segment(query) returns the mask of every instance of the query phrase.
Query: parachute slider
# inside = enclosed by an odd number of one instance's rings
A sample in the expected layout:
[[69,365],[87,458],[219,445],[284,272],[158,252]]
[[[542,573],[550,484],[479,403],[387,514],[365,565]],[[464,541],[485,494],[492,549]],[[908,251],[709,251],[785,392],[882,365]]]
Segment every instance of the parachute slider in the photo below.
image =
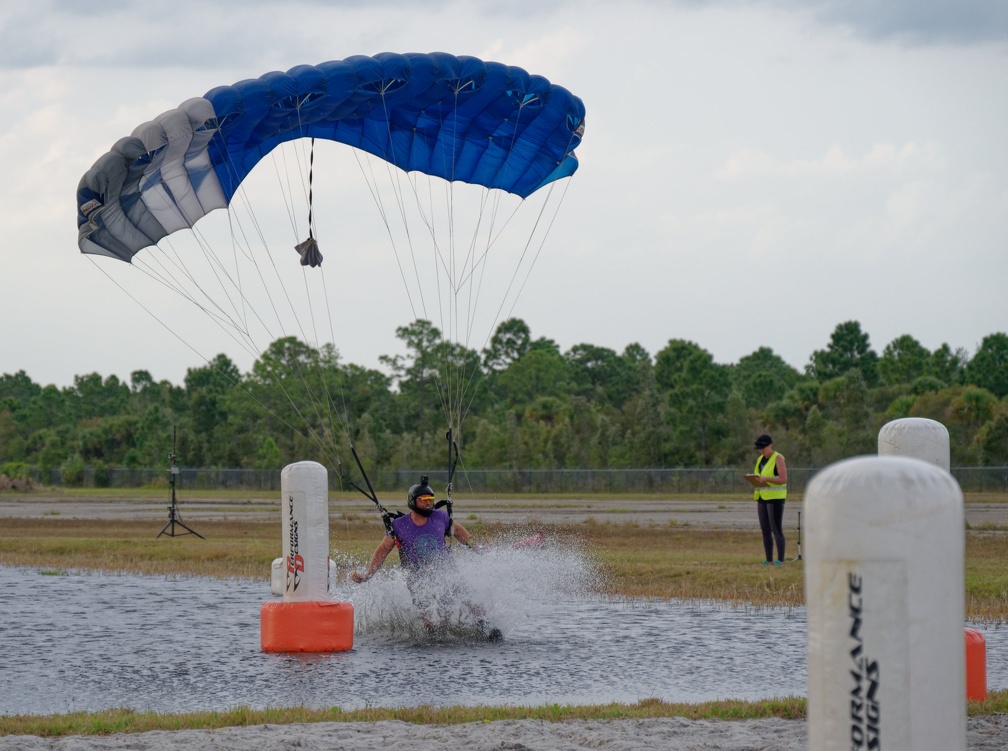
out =
[[311,234],[308,239],[296,245],[295,250],[300,254],[301,258],[300,264],[303,266],[310,266],[313,268],[321,265],[323,258],[318,246],[318,243]]

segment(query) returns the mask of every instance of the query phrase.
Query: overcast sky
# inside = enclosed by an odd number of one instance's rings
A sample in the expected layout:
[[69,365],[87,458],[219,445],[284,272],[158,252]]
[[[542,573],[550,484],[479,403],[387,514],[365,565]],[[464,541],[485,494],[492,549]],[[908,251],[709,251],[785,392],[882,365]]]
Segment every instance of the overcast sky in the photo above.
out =
[[[175,0],[168,4],[37,0],[0,6],[0,159],[5,168],[0,197],[5,234],[0,249],[0,374],[24,370],[37,383],[70,386],[74,376],[94,372],[126,378],[137,368],[178,384],[200,361],[104,276],[93,258],[81,256],[76,245],[75,192],[80,177],[101,154],[136,125],[218,85],[298,65],[386,51],[445,51],[518,65],[566,87],[585,101],[587,123],[579,161],[555,227],[513,314],[565,349],[582,342],[622,350],[636,341],[654,355],[672,338],[692,340],[728,364],[765,345],[800,369],[842,321],[858,320],[878,353],[895,337],[910,333],[931,350],[945,343],[974,352],[984,335],[1008,329],[1008,7],[1003,0],[943,2],[936,0],[733,0],[439,2],[398,0],[216,3]],[[401,352],[394,328],[413,320],[397,274],[380,271],[350,281],[369,295],[335,342],[345,360],[377,368],[379,355]],[[246,371],[252,362],[223,339],[206,357],[224,351]]]

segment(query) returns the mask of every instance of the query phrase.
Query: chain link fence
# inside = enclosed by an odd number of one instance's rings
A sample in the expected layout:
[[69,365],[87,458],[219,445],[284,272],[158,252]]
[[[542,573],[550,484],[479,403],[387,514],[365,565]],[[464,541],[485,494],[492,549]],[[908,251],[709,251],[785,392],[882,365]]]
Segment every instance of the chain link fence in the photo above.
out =
[[[539,470],[485,469],[456,472],[454,487],[456,493],[487,495],[520,494],[641,494],[700,495],[750,492],[741,476],[750,468],[656,468],[652,469],[543,469]],[[190,490],[215,490],[280,491],[280,471],[230,468],[178,468],[176,488]],[[124,488],[168,487],[168,470],[149,468],[85,468],[70,483],[57,468],[48,473],[33,472],[32,481],[39,485]],[[956,467],[951,470],[964,492],[1008,492],[1008,466],[996,467]],[[404,469],[377,471],[369,479],[376,492],[401,493],[427,474],[436,490],[447,485],[447,472]],[[792,493],[803,493],[808,483],[820,468],[789,468],[788,487]],[[330,490],[351,489],[333,471],[329,475]],[[363,487],[363,480],[356,476],[353,480]]]

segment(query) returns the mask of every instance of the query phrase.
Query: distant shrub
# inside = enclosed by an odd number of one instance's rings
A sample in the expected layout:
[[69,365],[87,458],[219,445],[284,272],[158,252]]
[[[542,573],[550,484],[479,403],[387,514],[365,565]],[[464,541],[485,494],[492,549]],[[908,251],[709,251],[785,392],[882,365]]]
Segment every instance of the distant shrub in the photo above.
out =
[[908,417],[912,408],[916,401],[916,397],[912,395],[903,395],[893,400],[889,406],[885,413],[885,417],[890,420]]
[[946,384],[938,378],[931,376],[921,376],[914,380],[911,386],[911,393],[915,395],[919,395],[931,392],[937,392],[946,388]]
[[24,462],[6,462],[0,464],[0,475],[5,475],[13,481],[21,479],[26,480],[30,479],[30,468],[28,464]]
[[103,462],[98,462],[93,465],[93,486],[101,488],[106,488],[110,486],[111,482],[111,474],[108,466]]
[[19,491],[30,490],[32,487],[32,483],[29,465],[23,462],[7,462],[0,464],[0,492],[12,490]]
[[78,454],[70,457],[62,464],[60,468],[64,485],[72,487],[80,487],[84,485],[85,471],[85,465],[82,459]]

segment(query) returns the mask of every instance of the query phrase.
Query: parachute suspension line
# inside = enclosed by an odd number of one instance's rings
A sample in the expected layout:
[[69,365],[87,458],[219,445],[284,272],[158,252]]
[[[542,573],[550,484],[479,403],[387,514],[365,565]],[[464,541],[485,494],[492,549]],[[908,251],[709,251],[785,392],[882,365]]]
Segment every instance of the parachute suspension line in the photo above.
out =
[[[569,178],[547,224],[538,248],[535,253],[508,311],[508,318],[510,316],[538,259],[550,233],[570,185]],[[538,227],[545,213],[546,207],[553,192],[555,181],[548,189],[547,199],[543,204],[537,217],[533,231],[533,236]],[[531,244],[531,235],[528,243]],[[523,259],[525,254],[523,251]]]
[[[495,316],[493,323],[480,349],[485,350],[489,343],[493,331],[501,321],[510,318],[537,261],[545,245],[570,186],[570,180],[568,179],[548,221],[538,247],[510,304],[507,314],[501,315],[505,306],[528,249],[543,219],[547,207],[551,202],[556,182],[551,183],[547,190],[546,197],[542,204],[522,255]],[[479,388],[479,383],[484,377],[480,371],[474,371],[464,390],[469,395],[468,402],[462,405],[459,411],[461,424],[471,407]],[[517,211],[516,207],[505,223],[509,223]],[[474,382],[478,375],[478,381]]]
[[[92,256],[88,255],[88,260],[98,269],[124,293],[149,315],[169,333],[198,356],[201,360],[208,361],[202,353],[197,350],[171,327],[149,308],[137,297],[129,291],[116,279],[107,272]],[[150,276],[150,273],[139,267],[135,267]]]
[[[297,237],[298,235],[294,204],[294,190],[290,178],[290,170],[287,164],[287,156],[286,149],[281,146],[270,153],[277,179],[278,189],[283,199],[284,206],[286,210],[293,236]],[[285,166],[282,170],[278,161],[277,154],[279,150]]]
[[[242,204],[255,233],[259,244],[270,263],[273,272],[272,276],[277,280],[277,286],[283,291],[283,296],[304,340],[308,339],[302,326],[290,293],[276,264],[275,255],[269,252],[269,244],[254,212],[248,195],[243,184],[239,184],[237,191],[243,198]],[[263,275],[262,264],[258,261],[255,253],[250,252],[247,257],[251,264],[256,270],[262,289],[270,303],[277,324],[282,335],[288,335],[278,308],[271,286]],[[240,218],[229,209],[228,214],[235,219],[247,247],[252,248]],[[275,340],[278,335],[270,331],[269,327],[263,319],[259,318],[270,337]],[[236,235],[232,234],[233,240]]]
[[[488,251],[477,260],[476,247],[477,235],[474,233],[467,262],[468,272],[465,276],[469,294],[469,302],[465,342],[465,348],[470,349],[478,301],[480,297],[487,267],[487,259]],[[455,410],[459,430],[472,403],[483,377],[481,368],[477,365],[467,374],[460,369],[457,390],[457,404]],[[496,324],[496,320],[488,331],[483,345],[479,351],[484,350]],[[486,202],[486,196],[480,206],[480,225],[482,223]],[[492,231],[496,211],[491,213],[490,227]],[[478,264],[479,275],[474,278]]]
[[[411,290],[393,232],[387,211],[378,189],[378,182],[370,161],[365,157],[367,164],[367,170],[358,150],[354,148],[353,152],[364,180],[367,185],[373,200],[378,210],[387,233],[404,287],[414,320],[419,319]],[[420,295],[422,304],[424,296]]]
[[[285,329],[270,286],[263,275],[263,270],[254,253],[249,252],[251,247],[242,222],[234,210],[228,210],[228,215],[233,247],[237,258],[238,248],[248,248],[243,253],[245,257],[255,268],[264,292],[267,296],[281,330]],[[307,340],[289,293],[272,257],[268,252],[268,244],[253,211],[247,193],[241,184],[238,192],[242,195],[244,207],[264,249],[272,264],[274,274],[287,299],[288,305],[298,323],[303,339]],[[277,385],[287,398],[298,417],[302,422],[308,438],[326,455],[331,455],[335,447],[334,442],[327,442],[312,428],[311,424],[281,379],[276,377]],[[245,343],[244,347],[254,357],[259,357],[265,348],[256,344],[246,321],[243,325],[223,312],[224,317],[236,331],[240,332]],[[309,385],[299,362],[294,361],[289,364],[300,379],[318,419],[322,420],[318,401]],[[208,260],[221,283],[219,270],[224,268],[216,256],[208,252],[208,244],[201,243]],[[228,276],[228,280],[237,290],[243,301],[247,299],[240,283]],[[269,326],[255,311],[255,305],[250,307],[265,330],[269,333]],[[296,432],[301,432],[295,427],[278,415],[283,423]],[[192,301],[205,310],[200,304],[189,296]],[[243,243],[239,242],[239,234],[243,239]],[[273,339],[277,338],[275,334],[270,333]]]
[[[331,436],[340,432],[355,453],[350,426],[346,421],[349,417],[343,380],[337,359],[332,365],[338,388],[338,393],[342,410],[334,410],[335,400],[320,359],[315,359],[316,373],[321,385],[322,394],[320,400],[324,397],[324,409],[315,411],[319,420],[323,422],[323,412]],[[314,219],[313,200],[314,147],[315,141],[314,136],[310,141],[310,149],[308,159],[307,193],[309,241],[314,240],[317,228]],[[335,331],[325,275],[319,267],[319,274],[325,306],[330,342],[336,342]],[[321,341],[318,331],[318,323],[315,316],[316,306],[311,303],[311,289],[308,283],[308,269],[303,266],[302,273],[315,342]],[[341,472],[341,464],[337,441],[331,440],[332,446],[335,454],[337,473],[343,479]],[[296,161],[299,167],[304,163],[300,159]],[[306,392],[312,392],[305,381]],[[302,185],[306,184],[302,170]],[[301,236],[294,227],[295,236]],[[288,177],[289,184],[289,170],[284,170]],[[300,109],[297,110],[300,122]],[[293,197],[293,189],[289,193]]]
[[[373,166],[373,161],[365,156],[363,162],[359,150],[354,149],[354,155],[363,178],[366,183],[384,224],[415,321],[419,318],[407,276],[387,211]],[[396,202],[406,236],[415,278],[424,317],[426,318],[426,302],[424,297],[408,222],[403,197],[404,193],[395,173],[390,168],[390,164],[386,162],[386,176]],[[386,511],[372,498],[381,512],[387,528],[391,532],[391,524]],[[444,405],[444,398],[439,381],[435,377],[434,384],[439,393],[439,401]],[[415,184],[409,180],[418,207],[420,202]],[[429,353],[420,352],[421,364],[428,362]],[[351,486],[369,497],[362,489],[350,482]],[[366,475],[358,459],[358,467],[366,479]],[[390,131],[388,142],[392,143]],[[351,442],[351,451],[355,450]]]
[[[278,419],[282,423],[292,430],[297,430],[296,426],[292,425],[280,415],[250,392],[248,388],[239,381],[235,381],[230,375],[214,366],[214,370],[231,382],[234,386],[242,388],[249,396],[267,412]],[[127,292],[130,297],[170,333],[198,356],[202,360],[212,365],[212,361],[204,354],[200,352],[149,309],[145,306],[131,294]],[[255,357],[258,353],[251,350],[239,339],[231,335],[234,340]],[[140,268],[142,272],[150,275],[147,270]],[[229,329],[222,326],[225,331],[231,333]],[[324,451],[326,447],[320,444],[320,448]],[[117,281],[113,280],[118,286],[123,287]],[[210,311],[203,309],[209,315]],[[194,304],[199,305],[194,299]]]
[[[465,263],[462,267],[463,278],[453,277],[454,301],[458,319],[462,317],[457,295],[464,286],[469,290],[469,305],[465,319],[468,323],[465,333],[465,348],[469,349],[475,321],[475,313],[487,268],[487,262],[490,250],[513,220],[521,204],[516,205],[501,227],[495,232],[502,196],[486,191],[480,204],[479,221],[474,229]],[[473,368],[466,379],[464,369],[460,367],[451,411],[460,427],[474,400],[484,376],[479,368]],[[528,247],[536,233],[539,224],[538,218],[526,240],[526,247],[518,261],[494,319],[486,334],[481,350],[486,348],[494,330],[501,319],[501,313],[513,288],[514,280],[525,260]],[[476,246],[488,203],[492,204],[486,247],[477,259]],[[525,274],[525,279],[511,303],[512,312],[538,256],[538,252]],[[505,160],[509,159],[517,142],[518,130],[514,128]],[[526,102],[519,104],[519,119]],[[455,244],[452,236],[453,270]],[[471,278],[479,269],[478,279]],[[548,193],[543,209],[550,198]],[[544,237],[540,249],[546,241]]]
[[[395,142],[392,136],[390,125],[391,120],[384,89],[382,95],[382,104],[385,115],[386,133],[388,144],[392,154],[392,161],[383,161],[386,174],[400,215],[408,249],[409,249],[414,275],[419,293],[420,305],[424,318],[428,317],[426,306],[426,299],[421,288],[419,274],[416,263],[416,255],[412,235],[403,197],[405,193],[402,187],[401,178],[402,172],[394,166],[396,155]],[[407,294],[409,294],[409,285],[407,284]],[[406,180],[413,187],[413,182]]]
[[459,459],[458,447],[453,437],[453,432],[450,426],[445,437],[448,444],[448,477],[446,487],[446,500],[437,503],[434,507],[447,506],[448,522],[446,533],[447,536],[453,536],[453,498],[452,500],[454,476]]
[[[458,300],[455,207],[454,201],[455,167],[458,151],[458,111],[459,93],[456,87],[451,114],[451,149],[447,172],[449,178],[444,187],[447,231],[448,235],[447,264],[445,262],[432,227],[434,273],[437,280],[439,309],[442,335],[440,364],[436,371],[444,374],[444,382],[440,389],[442,406],[449,429],[449,437],[455,421],[454,398],[456,383],[463,365],[453,369],[453,358],[464,358],[462,351],[454,352],[450,342],[458,341]],[[443,297],[440,279],[437,269],[439,258],[442,266],[446,266],[446,280],[448,287],[446,302],[447,311],[441,304]]]
[[[409,188],[402,185],[399,171],[393,171],[397,141],[392,138],[387,105],[385,126],[388,148],[392,155],[384,165],[405,231],[416,284],[410,283],[403,252],[399,248],[382,195],[378,189],[374,166],[368,171],[355,149],[355,155],[386,228],[415,320],[419,318],[413,292],[420,294],[420,303],[427,319],[427,300],[419,271],[417,254],[406,209],[406,193],[411,189],[419,214],[431,237],[433,262],[442,340],[438,348],[418,353],[421,362],[441,377],[433,379],[448,423],[456,440],[461,436],[461,421],[471,408],[483,377],[479,368],[469,368],[469,349],[476,330],[476,311],[486,280],[493,278],[489,255],[517,215],[517,208],[502,217],[503,196],[497,191],[485,191],[479,206],[478,221],[467,244],[463,242],[456,220],[457,203],[454,182],[455,158],[460,152],[461,142],[458,134],[460,91],[455,91],[455,109],[446,114],[452,141],[443,143],[444,150],[431,150],[453,160],[444,164],[441,173],[448,176],[442,195],[447,219],[440,243],[435,216],[436,190],[431,188],[432,177],[428,176],[427,209],[420,195],[421,181],[412,174],[407,175]],[[544,207],[522,249],[516,266],[506,280],[506,290],[496,311],[495,326],[505,309],[513,310],[545,244],[545,238],[535,250],[535,234],[542,226]],[[506,149],[505,163],[511,158],[520,139],[520,129],[512,128],[512,136],[501,145]],[[425,138],[423,130],[413,130],[413,139]],[[484,347],[491,340],[492,326],[485,336]],[[528,102],[520,102],[518,118]],[[449,341],[462,341],[462,347],[452,346]]]
[[[203,361],[209,364],[212,362],[207,356],[195,348],[191,343],[181,336],[169,325],[122,285],[119,281],[114,278],[93,258],[89,256],[89,261],[93,264],[111,281],[142,309],[146,312],[169,333],[190,350]],[[260,400],[244,385],[240,381],[236,382],[225,372],[215,368],[216,372],[228,379],[235,386],[241,388],[265,411],[291,430],[296,431],[297,427],[291,424],[281,415],[274,411],[271,407]]]
[[[465,377],[466,358],[465,351],[468,347],[469,339],[468,335],[462,336],[462,327],[464,322],[466,332],[471,329],[473,304],[472,287],[468,288],[467,316],[463,317],[461,312],[460,297],[463,288],[459,286],[459,277],[463,274],[468,261],[468,253],[464,258],[460,271],[459,249],[460,245],[455,218],[455,185],[453,172],[453,181],[448,185],[449,243],[449,253],[451,261],[449,325],[451,332],[451,340],[462,342],[462,348],[456,353],[449,343],[445,342],[444,366],[447,383],[447,399],[449,407],[449,425],[456,424],[460,434],[461,428],[460,401],[461,385]],[[453,129],[453,171],[458,148],[457,140],[458,127]],[[475,242],[478,236],[479,221],[474,228],[471,243]],[[457,123],[457,109],[458,95],[456,91],[456,111],[453,116]]]
[[[449,455],[455,445],[457,464],[457,448],[452,431],[454,425],[456,435],[460,435],[463,418],[462,407],[467,377],[466,363],[480,290],[472,285],[463,284],[461,280],[468,277],[483,220],[483,200],[479,202],[479,212],[464,254],[459,258],[460,243],[455,220],[454,170],[459,152],[459,94],[465,82],[460,82],[454,93],[454,105],[452,113],[452,179],[446,190],[448,218],[450,273],[449,279],[451,291],[449,317],[452,339],[461,342],[461,348],[456,353],[446,341],[444,370],[447,377],[449,431],[447,437],[449,444]],[[464,289],[466,294],[464,309],[460,297]],[[449,484],[454,473],[455,464],[451,464]],[[478,365],[473,365],[473,373],[478,369]],[[481,195],[486,196],[488,191],[483,190]],[[452,359],[457,360],[452,369]]]
[[[359,151],[355,149],[354,154],[363,178],[366,183],[384,224],[415,321],[419,318],[411,289],[395,237],[389,219],[389,213],[382,198],[382,194],[372,161],[365,156],[363,162]],[[406,236],[412,265],[424,317],[426,318],[426,303],[422,288],[418,269],[403,198],[404,192],[396,174],[390,168],[390,164],[386,162],[386,177],[396,202]],[[439,400],[444,406],[444,397],[439,380],[435,378],[434,384],[440,395]],[[408,181],[413,191],[415,201],[420,205],[420,198],[413,181]],[[429,352],[420,352],[421,364],[429,362]],[[383,512],[383,519],[387,519],[386,513],[379,505],[379,510]],[[351,483],[359,491],[368,496],[363,490]],[[364,471],[358,460],[358,466],[363,475]],[[385,526],[391,530],[390,521]],[[390,131],[388,142],[392,143]],[[426,221],[429,231],[431,225]]]
[[[263,274],[262,265],[258,260],[240,217],[230,206],[227,212],[235,224],[228,223],[232,230],[232,241],[236,243],[238,235],[233,229],[236,224],[247,251],[247,259],[258,276],[260,287],[269,302],[276,323],[282,335],[286,333],[273,291]],[[244,185],[240,184],[236,192],[242,199],[241,203],[258,240],[258,246],[262,248],[273,269],[273,275],[277,280],[277,285],[282,291],[292,312],[294,309],[288,292],[272,256],[268,251],[268,242],[252,208],[251,202]],[[278,338],[267,323],[261,316],[256,316],[272,340]],[[262,347],[256,345],[253,339],[252,346],[262,351]],[[236,203],[232,199],[232,206]]]
[[[353,442],[350,427],[338,414],[346,415],[349,420],[345,391],[339,366],[338,359],[333,365],[337,382],[342,412],[335,415],[333,409],[334,401],[325,372],[318,362],[317,374],[323,389],[325,401],[325,413],[328,419],[329,429],[334,436],[337,432],[337,425],[353,450]],[[310,149],[308,161],[307,199],[308,205],[308,221],[309,241],[314,240],[316,233],[313,208],[314,138],[313,136],[310,140]],[[325,274],[319,265],[318,273],[322,288],[329,331],[329,340],[335,345],[336,337]],[[315,314],[315,305],[309,304],[315,341],[320,341]],[[306,295],[311,300],[311,292],[308,283],[308,268],[302,266]],[[300,107],[298,113],[300,123]],[[338,352],[333,353],[338,357]],[[332,441],[335,448],[336,442]],[[338,448],[336,452],[338,460]]]
[[[173,252],[168,254],[163,248],[153,246],[145,259],[134,257],[132,266],[150,278],[181,297],[201,311],[242,347],[249,352],[247,342],[239,335],[243,333],[242,327],[236,324],[235,320],[209,295],[182,264],[170,242],[166,242]],[[178,283],[179,278],[188,279],[194,290],[200,292],[200,299],[184,285]],[[167,267],[169,263],[184,272],[178,277],[174,276]]]
[[[511,302],[510,306],[506,315],[502,315],[502,311],[507,301],[507,296],[514,284],[514,275],[508,287],[508,293],[503,297],[491,328],[491,333],[501,321],[510,318],[543,248],[555,221],[570,185],[570,180],[568,180],[557,202],[538,247],[519,287]],[[549,185],[546,199],[543,203],[529,239],[529,244],[539,225],[554,190],[555,182]],[[461,410],[462,419],[467,415],[478,391],[479,383],[474,383],[470,391],[468,383],[467,390],[471,395],[468,402]],[[488,334],[480,350],[485,350],[489,343],[492,333]],[[515,271],[515,277],[520,269],[521,261]],[[478,373],[480,381],[484,377],[482,373]]]
[[[458,412],[452,405],[456,399],[452,394],[457,391],[452,381],[462,381],[465,369],[459,367],[457,376],[450,367],[454,353],[446,342],[456,334],[457,319],[453,311],[458,308],[456,293],[458,289],[455,258],[453,182],[454,174],[453,170],[445,188],[445,195],[449,241],[449,259],[445,259],[438,241],[432,207],[424,213],[416,181],[407,178],[420,216],[431,238],[435,262],[435,281],[437,285],[439,315],[444,346],[440,347],[442,360],[436,372],[445,373],[445,382],[435,378],[434,384],[447,420],[451,425],[453,413]],[[410,231],[404,200],[405,192],[401,185],[399,172],[386,160],[385,167],[403,223],[417,287],[420,291],[420,298],[424,318],[428,318],[426,298],[423,294],[412,235]],[[386,212],[380,207],[390,238],[414,317],[418,319],[410,285],[406,278],[401,258],[389,225]],[[439,263],[444,272],[452,292],[448,312],[442,307],[443,295],[441,288],[441,277],[436,268]],[[395,159],[395,142],[391,135],[387,105],[386,109],[386,129],[389,146]],[[431,353],[423,352],[420,360],[432,367]],[[433,198],[434,190],[430,188],[431,179],[428,175],[428,201]],[[376,196],[376,203],[380,203],[380,193],[375,185],[371,195]],[[457,152],[457,140],[452,141],[452,154]],[[457,134],[459,128],[455,127],[452,134]],[[457,105],[453,116],[457,118]],[[450,165],[454,170],[454,157]]]
[[[157,259],[159,254],[154,253],[155,259],[151,259],[160,265],[161,272],[153,272],[152,266],[152,279],[155,274],[161,277],[167,287],[173,289],[185,298],[190,300],[206,311],[206,304],[208,303],[214,307],[223,315],[227,316],[220,304],[215,301],[195,279],[186,264],[183,263],[170,242],[165,242],[172,252],[171,256],[162,248],[154,246],[163,256],[160,263]],[[159,208],[173,210],[182,220],[190,225],[194,237],[200,245],[205,258],[208,253],[207,245],[197,229],[193,226],[173,202],[168,202],[162,193],[152,193],[148,201],[158,200]],[[181,277],[187,279],[194,289],[198,290],[202,297],[207,303],[199,303],[195,300],[194,296],[183,287],[175,282],[176,277]],[[219,269],[213,268],[218,285],[227,296],[227,287],[221,282]],[[172,265],[177,273],[170,272],[165,261],[173,259]],[[233,306],[233,301],[228,294],[228,302]]]
[[[451,306],[450,319],[453,329],[451,336],[463,342],[463,349],[457,353],[449,353],[449,347],[445,347],[444,371],[448,377],[448,396],[446,408],[449,425],[454,425],[460,434],[465,415],[475,398],[475,392],[479,382],[480,369],[475,365],[467,375],[465,364],[465,352],[469,350],[475,322],[475,315],[487,266],[486,262],[497,208],[501,202],[498,196],[491,218],[487,250],[481,257],[481,262],[477,263],[477,245],[490,191],[485,189],[479,205],[478,219],[472,233],[461,269],[456,254],[457,242],[452,183],[446,191],[449,217]],[[453,132],[452,151],[453,155],[452,164],[454,170],[458,128],[454,127]],[[461,359],[453,372],[447,360],[454,354]],[[467,298],[463,317],[460,296],[463,289],[467,290]],[[454,117],[457,124],[458,106],[458,91],[456,91]],[[471,385],[473,389],[467,406],[465,399]],[[478,265],[480,271],[479,276],[473,280]],[[507,156],[512,152],[514,144],[513,140]],[[465,322],[463,334],[461,321]],[[491,335],[488,331],[487,342]]]
[[[383,90],[382,100],[385,113],[386,131],[389,147],[392,153],[392,162],[384,160],[385,173],[400,216],[413,269],[413,277],[415,281],[424,318],[428,318],[426,297],[423,292],[409,220],[406,210],[405,193],[401,181],[401,172],[394,167],[395,153],[395,144],[389,124],[390,116]],[[419,317],[397,244],[388,219],[388,214],[384,206],[373,167],[370,171],[372,177],[368,180],[368,172],[361,166],[362,172],[385,224],[386,228],[415,320]],[[435,377],[434,384],[439,393],[439,400],[444,408],[446,398],[442,391],[443,385]],[[419,209],[420,203],[416,185],[407,178],[407,182],[413,190],[414,199]],[[429,362],[429,353],[420,353],[421,363]],[[440,311],[440,277],[436,276],[439,289],[438,300]],[[428,231],[434,236],[430,222],[427,220]],[[355,155],[360,166],[360,159],[355,149]]]
[[249,330],[248,311],[249,307],[246,300],[245,296],[242,292],[243,288],[241,274],[241,264],[239,260],[240,247],[236,240],[232,218],[230,211],[226,211],[228,218],[228,226],[231,239],[231,260],[235,273],[235,280],[241,303],[240,311],[231,299],[230,294],[227,295],[229,301],[235,309],[239,320],[242,325],[242,331],[246,333],[246,338]]
[[[281,387],[314,442],[336,465],[340,465],[338,445],[334,439],[323,440],[327,428],[330,436],[340,432],[350,441],[350,428],[334,418],[332,394],[321,357],[313,356],[308,364],[314,371],[319,383],[318,392],[312,387],[299,359],[290,364],[300,380],[319,426],[318,432],[301,412],[297,403],[281,383]],[[309,338],[289,294],[280,280],[303,342],[321,342],[308,278],[309,269],[302,264],[302,278],[313,337]],[[314,241],[313,195],[314,142],[312,137],[308,171],[307,188],[309,239]],[[328,315],[330,339],[335,342],[335,334],[324,273],[318,268]],[[293,220],[293,190],[289,189],[290,202],[287,206],[295,238],[300,236]],[[337,362],[332,363],[342,393],[342,385]],[[279,273],[272,255],[268,253],[278,279]],[[303,186],[305,182],[304,172],[300,170],[301,161],[297,160]],[[285,169],[287,184],[290,185],[290,169]],[[282,188],[283,183],[277,166],[278,180]],[[284,149],[284,162],[286,166],[286,149]],[[338,431],[336,427],[338,421],[342,430]]]
[[[445,261],[437,235],[434,218],[433,203],[434,188],[432,179],[428,174],[426,195],[430,204],[427,211],[424,210],[417,182],[407,174],[407,183],[410,187],[418,214],[430,237],[435,260],[434,277],[437,295],[438,315],[442,333],[446,330],[441,275],[438,271],[438,263],[445,275],[450,277],[450,266]],[[389,170],[390,165],[386,162],[386,169],[389,174],[389,181],[402,217],[416,285],[420,292],[421,303],[423,318],[429,318],[427,307],[427,296],[423,295],[423,287],[417,263],[417,255],[407,219],[405,195],[406,191],[402,189],[400,172]],[[434,378],[434,384],[442,408],[448,416],[446,392],[446,385],[438,378]],[[420,353],[422,366],[434,369],[437,373],[445,373],[444,367],[437,368],[429,351]],[[412,294],[400,261],[400,269],[406,291],[409,296],[415,319],[419,318],[412,303]],[[399,253],[393,239],[393,249],[399,261]],[[452,224],[450,218],[447,223],[450,231]],[[446,191],[451,190],[451,183],[447,184]],[[389,138],[391,144],[391,132]]]
[[[323,433],[315,429],[308,416],[280,377],[280,373],[269,366],[268,361],[261,360],[272,374],[279,389],[284,395],[302,424],[301,429],[284,420],[284,424],[294,431],[303,435],[337,466],[340,462],[337,444],[333,439],[326,440]],[[328,424],[330,431],[334,433],[330,398],[326,398],[324,408],[321,403],[321,398],[311,386],[299,358],[286,363],[288,367],[298,378],[304,390],[310,408],[314,413],[319,425]],[[258,232],[263,249],[269,257],[279,286],[283,291],[302,339],[307,342],[308,338],[272,255],[268,251],[268,244],[259,226],[246,193],[242,192],[246,209]],[[253,253],[249,258],[257,272],[264,292],[268,298],[283,336],[288,335],[276,305],[271,289],[264,276],[261,266]],[[321,383],[327,387],[320,360],[314,356],[311,360],[317,370]],[[260,358],[265,348],[261,345],[252,350],[253,357]],[[308,301],[314,323],[314,308]],[[265,329],[269,332],[269,326],[259,318]],[[307,280],[303,273],[302,277],[307,289]],[[274,341],[278,337],[274,334],[269,334]],[[296,226],[291,229],[297,235]]]

